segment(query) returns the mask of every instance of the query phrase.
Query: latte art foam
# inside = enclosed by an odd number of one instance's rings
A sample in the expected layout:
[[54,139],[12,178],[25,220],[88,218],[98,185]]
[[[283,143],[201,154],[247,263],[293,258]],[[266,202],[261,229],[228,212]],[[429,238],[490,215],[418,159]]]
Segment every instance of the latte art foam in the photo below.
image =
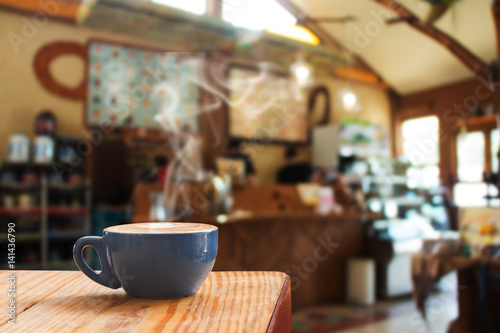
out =
[[203,232],[207,232],[212,231],[217,229],[217,227],[208,224],[194,223],[187,223],[164,222],[160,223],[137,223],[114,226],[105,229],[104,231],[113,233],[134,234],[182,234]]

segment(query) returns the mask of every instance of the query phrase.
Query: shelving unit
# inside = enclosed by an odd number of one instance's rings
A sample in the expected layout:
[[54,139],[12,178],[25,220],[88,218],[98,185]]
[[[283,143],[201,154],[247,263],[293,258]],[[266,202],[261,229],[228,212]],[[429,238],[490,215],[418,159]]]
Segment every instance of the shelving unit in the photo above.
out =
[[[24,209],[0,207],[0,248],[5,248],[5,254],[7,247],[7,224],[11,222],[15,223],[16,254],[15,269],[77,269],[72,259],[72,248],[75,241],[79,238],[91,234],[90,206],[91,202],[91,184],[88,180],[81,184],[55,183],[48,183],[45,177],[41,177],[41,181],[36,184],[28,184],[11,182],[7,183],[0,183],[0,198],[7,196],[15,197],[21,194],[30,195],[33,202],[33,208]],[[6,269],[8,263],[0,257],[0,269]]]

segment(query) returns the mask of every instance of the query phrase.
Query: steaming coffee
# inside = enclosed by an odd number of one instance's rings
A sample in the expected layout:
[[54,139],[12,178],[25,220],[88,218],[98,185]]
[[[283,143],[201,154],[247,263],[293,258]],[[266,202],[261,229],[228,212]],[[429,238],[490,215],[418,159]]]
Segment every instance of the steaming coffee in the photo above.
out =
[[[207,277],[214,265],[217,252],[218,232],[217,227],[206,224],[184,223],[145,223],[115,226],[105,229],[103,237],[83,237],[76,242],[73,251],[74,260],[81,271],[94,281],[110,288],[115,289],[122,287],[128,295],[140,297],[159,298],[181,297],[196,293]],[[83,257],[83,249],[88,246],[94,247],[99,256],[103,272],[97,273],[88,266]]]
[[133,224],[128,224],[115,226],[107,228],[103,231],[108,232],[130,234],[182,234],[200,232],[209,232],[218,229],[215,226],[206,224],[186,223],[137,223]]

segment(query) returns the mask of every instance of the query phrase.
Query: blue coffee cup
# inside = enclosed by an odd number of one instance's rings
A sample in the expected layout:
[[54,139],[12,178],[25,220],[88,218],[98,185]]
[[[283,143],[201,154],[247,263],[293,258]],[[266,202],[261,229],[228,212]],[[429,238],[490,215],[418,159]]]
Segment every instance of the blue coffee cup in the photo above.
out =
[[[127,294],[138,297],[151,298],[173,298],[191,295],[197,292],[210,273],[214,265],[217,253],[218,241],[218,227],[206,224],[184,223],[141,223],[116,226],[104,229],[103,237],[97,237],[93,236],[80,238],[75,244],[73,250],[73,257],[80,270],[91,279],[100,284],[113,289],[123,288]],[[102,271],[98,273],[88,266],[83,256],[83,250],[88,246],[93,247],[97,252],[101,263]]]

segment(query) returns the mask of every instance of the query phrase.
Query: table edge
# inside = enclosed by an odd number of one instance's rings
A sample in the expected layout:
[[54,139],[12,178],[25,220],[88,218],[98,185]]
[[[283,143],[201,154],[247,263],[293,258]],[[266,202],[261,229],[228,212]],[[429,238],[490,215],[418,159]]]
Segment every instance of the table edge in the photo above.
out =
[[266,331],[268,333],[272,333],[291,332],[292,328],[292,311],[291,288],[291,282],[290,278],[287,274],[280,293],[278,298],[270,321],[268,327]]

